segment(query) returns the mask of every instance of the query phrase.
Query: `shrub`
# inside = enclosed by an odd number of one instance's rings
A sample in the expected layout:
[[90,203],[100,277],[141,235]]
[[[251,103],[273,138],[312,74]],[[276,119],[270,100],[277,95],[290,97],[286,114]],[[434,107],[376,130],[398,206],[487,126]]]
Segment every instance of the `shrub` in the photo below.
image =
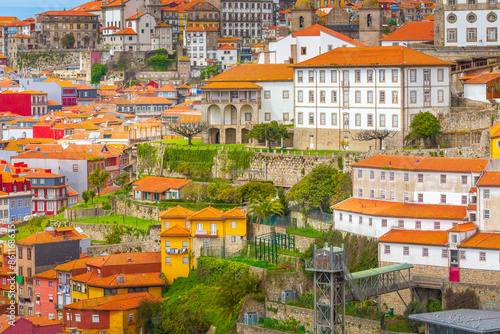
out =
[[408,328],[412,330],[413,332],[418,333],[418,328],[422,323],[415,320],[410,319],[408,316],[413,314],[426,313],[427,311],[426,307],[420,302],[416,300],[409,303],[404,313],[405,318],[405,322]]
[[442,304],[441,300],[430,300],[427,306],[427,311],[430,312],[435,312],[442,311]]
[[343,160],[342,156],[338,156],[337,159],[338,168],[339,170],[343,170],[344,166]]
[[451,289],[447,289],[443,297],[444,299],[444,303],[446,306],[446,310],[460,309],[464,308],[473,309],[479,309],[479,298],[475,291],[475,290],[468,289],[462,292],[455,292]]
[[105,201],[102,205],[102,209],[107,210],[111,210],[111,205],[109,201]]

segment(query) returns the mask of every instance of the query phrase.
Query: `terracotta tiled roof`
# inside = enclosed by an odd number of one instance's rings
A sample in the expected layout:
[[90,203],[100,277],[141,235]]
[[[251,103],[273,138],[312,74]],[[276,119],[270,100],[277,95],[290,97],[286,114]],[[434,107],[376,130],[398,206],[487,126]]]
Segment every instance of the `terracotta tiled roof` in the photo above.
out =
[[445,246],[448,242],[448,231],[435,231],[413,230],[406,230],[392,229],[377,240],[380,243],[393,243],[416,244],[438,246]]
[[79,90],[97,90],[97,88],[91,87],[86,85],[80,84],[75,84],[76,88]]
[[[87,282],[87,285],[92,286],[106,288],[115,288],[138,287],[161,286],[165,285],[165,281],[160,277],[160,273],[152,272],[154,273],[145,273],[123,274],[118,274],[105,277],[95,280]],[[123,277],[123,283],[118,283],[118,278],[119,276]]]
[[493,72],[489,73],[485,73],[477,75],[470,79],[465,81],[464,84],[485,84],[497,79],[500,77],[500,72]]
[[467,206],[467,210],[470,211],[477,211],[477,205],[475,204],[470,204]]
[[464,232],[478,229],[478,225],[477,227],[473,222],[468,222],[464,223],[458,224],[457,225],[448,230],[448,232]]
[[23,317],[28,320],[38,327],[51,326],[59,324],[61,324],[62,320],[53,320],[39,316],[25,316],[27,317]]
[[147,292],[140,292],[138,293],[134,293],[120,294],[103,297],[94,298],[83,300],[64,306],[65,309],[90,310],[126,310],[138,308],[144,299],[157,300]]
[[148,176],[132,184],[138,186],[133,188],[133,191],[141,191],[157,193],[161,193],[169,189],[179,189],[183,187],[193,181],[182,179],[167,178]]
[[214,82],[227,82],[244,81],[248,82],[271,81],[293,81],[293,69],[287,64],[242,64],[233,67],[214,77],[209,81]]
[[399,170],[420,171],[431,171],[454,172],[472,172],[479,173],[485,169],[489,159],[477,159],[455,158],[413,157],[409,156],[377,155],[352,164],[350,166],[357,167],[378,168]]
[[83,274],[75,276],[72,277],[71,280],[74,281],[86,283],[93,280],[99,279],[99,275],[94,271],[90,271]]
[[152,96],[154,97],[139,97],[134,100],[134,103],[137,104],[172,104],[172,101],[166,98],[162,97],[156,97]]
[[23,38],[34,39],[34,37],[23,34],[19,34],[17,35],[7,37],[10,38]]
[[189,236],[190,234],[190,230],[186,228],[182,227],[178,225],[175,225],[171,227],[162,232],[158,233],[159,236]]
[[[57,242],[64,241],[65,239],[58,237],[54,237],[48,234],[47,231],[40,231],[32,234],[16,242],[17,244],[30,245]],[[73,233],[66,236],[66,240],[86,239],[89,237],[85,234],[80,234],[75,228],[69,228]]]
[[168,84],[165,85],[157,89],[157,91],[162,92],[177,92],[177,89],[174,87]]
[[212,82],[200,88],[204,90],[207,89],[231,89],[229,88],[238,89],[262,89],[262,87],[254,84],[250,82]]
[[450,66],[453,64],[403,46],[388,46],[386,47],[376,47],[346,48],[340,47],[295,65],[289,65],[295,67],[315,67],[319,66],[334,67],[347,67],[354,66],[358,67],[399,66],[419,66],[423,65],[434,66]]
[[500,172],[492,172],[488,171],[484,173],[480,179],[476,184],[478,186],[488,186],[499,187],[500,185]]
[[27,178],[54,178],[63,177],[63,175],[56,174],[44,172],[36,172],[31,174],[23,175],[23,176]]
[[186,208],[178,205],[174,207],[162,212],[159,214],[159,218],[186,218],[195,213],[196,212]]
[[223,212],[222,217],[226,218],[237,217],[243,218],[246,217],[246,211],[244,211],[236,207],[227,211]]
[[119,31],[111,35],[137,35],[137,33],[131,28],[126,28],[126,29]]
[[320,36],[321,32],[323,32],[357,46],[367,46],[346,36],[319,24],[316,24],[309,27],[303,29],[294,33],[293,32],[293,37],[302,36]]
[[67,11],[49,11],[37,14],[41,16],[46,15],[68,16],[95,16],[97,15],[93,14],[83,11],[74,11],[71,10]]
[[86,258],[78,259],[62,264],[59,265],[54,268],[54,270],[59,271],[64,271],[66,272],[75,269],[87,268],[86,263],[91,260],[99,258],[100,257],[94,257],[92,258]]
[[139,252],[137,253],[124,253],[112,254],[105,256],[99,257],[95,259],[92,259],[87,262],[87,265],[97,267],[110,266],[132,264],[142,264],[161,263],[160,252]]
[[79,6],[78,6],[74,8],[70,10],[72,11],[100,11],[101,9],[101,7],[102,1],[91,1],[93,2],[88,2]]
[[146,13],[142,12],[140,13],[138,13],[126,19],[127,20],[131,20],[136,19],[140,17]]
[[210,220],[215,219],[213,220],[218,220],[222,219],[222,211],[210,206],[207,207],[195,213],[187,218],[189,220]]
[[472,187],[469,192],[470,193],[476,193],[477,191],[477,187]]
[[434,41],[434,21],[409,21],[399,28],[387,36],[381,39],[383,41]]
[[69,88],[76,88],[76,86],[69,81],[67,80],[63,80],[55,78],[51,78],[44,81],[45,82],[53,82],[57,83],[60,87]]
[[46,271],[35,275],[36,278],[52,279],[56,279],[57,275],[55,268],[50,270]]
[[222,45],[217,49],[224,50],[236,50],[236,48],[228,44],[224,44]]
[[477,233],[464,242],[460,244],[459,248],[470,248],[493,249],[500,249],[500,233]]
[[336,210],[376,216],[391,217],[432,219],[461,220],[466,217],[466,206],[442,205],[405,203],[376,200],[353,198],[351,198],[332,206],[332,209]]

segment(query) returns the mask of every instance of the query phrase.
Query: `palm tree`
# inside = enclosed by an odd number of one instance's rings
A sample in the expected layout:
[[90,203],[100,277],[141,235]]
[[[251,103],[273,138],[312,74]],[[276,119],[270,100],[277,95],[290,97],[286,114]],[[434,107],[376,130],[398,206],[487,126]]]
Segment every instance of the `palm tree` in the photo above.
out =
[[273,215],[283,215],[284,211],[283,205],[279,200],[274,198],[271,196],[264,199],[262,198],[256,199],[250,204],[247,211],[253,215],[252,222],[259,224],[264,221],[268,218]]

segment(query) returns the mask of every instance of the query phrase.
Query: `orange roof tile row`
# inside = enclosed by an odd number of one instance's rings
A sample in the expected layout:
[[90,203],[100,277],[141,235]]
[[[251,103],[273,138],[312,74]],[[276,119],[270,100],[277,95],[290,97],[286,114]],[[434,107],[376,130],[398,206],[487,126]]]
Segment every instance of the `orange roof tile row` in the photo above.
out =
[[189,180],[159,177],[147,176],[140,180],[133,183],[134,189],[133,187],[133,191],[139,191],[157,193],[161,193],[170,189],[179,189],[183,187],[193,181]]
[[220,220],[226,218],[242,218],[246,217],[246,212],[238,208],[234,208],[224,212],[210,206],[196,212],[186,208],[179,206],[177,206],[160,213],[159,218],[182,218],[190,220],[198,220],[209,219]]
[[212,82],[200,88],[203,90],[208,89],[262,89],[262,87],[254,84],[250,82]]
[[83,300],[70,304],[64,306],[65,309],[93,310],[127,310],[137,308],[145,299],[156,300],[153,296],[146,292],[141,292],[135,293],[120,294],[102,297],[94,298]]
[[[485,84],[497,79],[500,78],[500,72],[492,72],[488,73],[485,73],[473,76],[473,77],[462,83],[466,84]],[[460,80],[461,80],[465,78],[461,78]]]
[[[165,281],[161,278],[159,272],[154,272],[150,273],[144,273],[122,274],[117,274],[108,276],[95,280],[89,281],[86,285],[90,286],[106,288],[116,288],[123,287],[121,288],[129,287],[127,288],[138,287],[148,287],[161,286],[165,285]],[[119,276],[123,278],[122,284],[117,281]]]
[[383,41],[434,41],[434,21],[409,21],[399,28],[387,36],[381,39]]
[[162,232],[158,233],[159,236],[189,236],[190,234],[190,230],[186,228],[182,227],[178,225],[175,225],[171,227]]
[[395,243],[416,244],[436,246],[445,246],[448,242],[448,231],[438,231],[412,230],[408,230],[392,229],[377,240],[381,243]]
[[365,67],[394,66],[451,66],[453,64],[406,47],[402,46],[388,46],[384,47],[337,48],[295,65],[289,65],[297,68],[304,67],[348,67],[352,66]]
[[488,163],[488,159],[446,158],[422,157],[406,156],[384,155],[377,155],[352,164],[350,165],[353,167],[357,167],[378,168],[400,170],[417,171],[467,172],[471,172],[480,173],[485,169]]
[[484,173],[476,184],[476,185],[481,187],[481,186],[485,187],[490,186],[496,187],[500,186],[500,172],[492,172],[488,171]]
[[272,81],[293,81],[293,69],[287,64],[242,64],[233,67],[210,79],[210,82],[238,82],[242,81],[247,82]]
[[419,204],[395,202],[376,200],[354,198],[350,198],[333,206],[332,209],[335,210],[369,215],[387,217],[396,217],[430,219],[461,220],[466,217],[466,206],[443,205],[425,204]]
[[457,225],[448,230],[448,232],[465,232],[478,229],[478,225],[477,227],[473,222],[468,222],[464,223],[458,224]]
[[88,259],[86,263],[87,265],[96,267],[111,266],[130,264],[142,264],[161,263],[160,252],[140,252],[138,253],[120,253]]

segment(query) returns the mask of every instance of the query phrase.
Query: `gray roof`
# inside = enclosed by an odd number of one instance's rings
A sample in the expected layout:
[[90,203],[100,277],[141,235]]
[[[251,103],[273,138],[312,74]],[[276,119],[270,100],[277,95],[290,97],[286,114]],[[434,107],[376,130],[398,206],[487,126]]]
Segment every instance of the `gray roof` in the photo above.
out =
[[500,331],[500,311],[479,310],[463,309],[453,310],[437,312],[416,314],[408,316],[412,319],[423,322],[450,327],[474,333],[491,333]]
[[409,269],[413,268],[413,265],[405,263],[400,263],[402,264],[396,264],[365,270],[352,273],[352,279],[360,279],[368,277],[392,272],[402,270]]
[[347,25],[326,25],[326,27],[337,32],[350,31],[359,31],[359,25],[354,25],[351,24]]

